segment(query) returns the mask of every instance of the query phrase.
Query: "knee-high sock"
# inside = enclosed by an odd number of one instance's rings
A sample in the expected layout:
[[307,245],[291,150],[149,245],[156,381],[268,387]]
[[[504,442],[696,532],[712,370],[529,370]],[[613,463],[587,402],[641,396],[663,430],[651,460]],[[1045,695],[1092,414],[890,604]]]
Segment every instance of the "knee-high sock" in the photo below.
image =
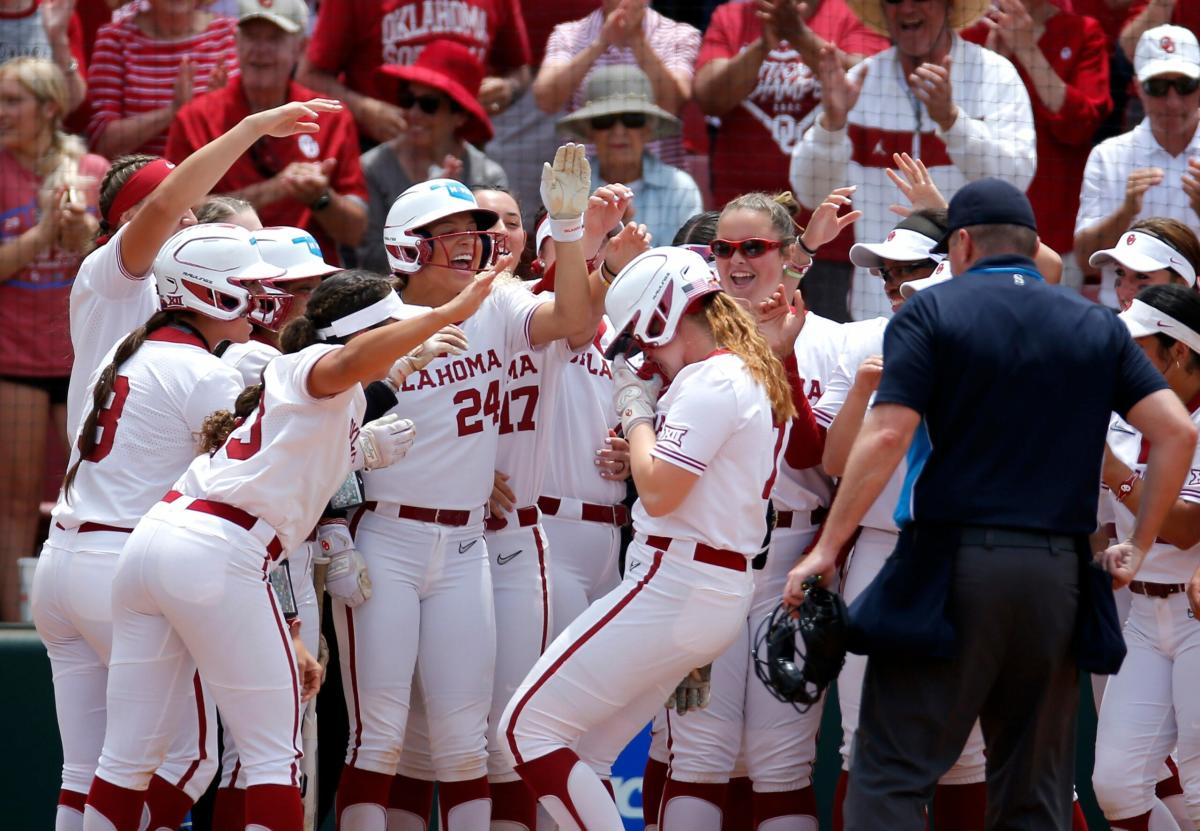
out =
[[722,821],[722,831],[752,831],[755,826],[756,811],[752,784],[750,778],[742,776],[729,779]]
[[1155,791],[1156,797],[1173,816],[1180,829],[1190,828],[1192,824],[1183,795],[1183,790],[1176,763],[1169,755],[1165,761],[1165,765],[1170,775],[1156,783]]
[[83,826],[83,814],[88,794],[62,789],[59,794],[54,831],[81,831]]
[[514,782],[498,783],[490,783],[492,803],[492,831],[535,831],[537,819],[537,797],[524,781],[519,780]]
[[336,801],[337,831],[387,831],[387,808],[393,779],[392,775],[363,770],[347,765],[342,771]]
[[251,785],[246,789],[245,804],[246,831],[304,831],[304,812],[299,787],[275,784]]
[[568,748],[561,748],[538,758],[516,765],[517,771],[536,793],[541,803],[564,831],[589,831],[621,827],[622,820],[614,802],[598,776]]
[[433,805],[434,782],[416,779],[397,774],[392,778],[387,809],[387,831],[427,831],[430,825]]
[[848,786],[848,772],[845,770],[840,771],[838,780],[836,786],[832,809],[832,831],[844,831],[844,802],[847,794]]
[[242,831],[245,827],[245,790],[232,787],[223,787],[218,789],[214,803],[213,811],[212,826],[213,831]]
[[753,827],[755,831],[818,831],[817,807],[815,792],[811,786],[803,789],[778,792],[754,792],[752,796],[753,808]]
[[986,782],[958,785],[938,785],[935,790],[932,815],[934,828],[939,829],[954,829],[954,831],[983,831],[986,811]]
[[119,787],[96,776],[93,780],[86,802],[83,824],[84,831],[138,831],[140,825],[145,798],[145,791],[138,791]]
[[729,783],[697,783],[681,782],[669,777],[665,784],[659,818],[659,831],[721,831],[725,804]]
[[475,779],[457,782],[439,782],[438,787],[439,814],[443,831],[484,831],[489,827],[491,811],[491,802],[489,788],[486,775]]
[[175,831],[180,825],[193,803],[192,799],[182,790],[155,774],[151,780],[146,795],[145,805],[149,813],[148,831]]
[[663,791],[668,773],[668,765],[649,756],[644,771],[642,792],[644,831],[658,831],[658,819]]

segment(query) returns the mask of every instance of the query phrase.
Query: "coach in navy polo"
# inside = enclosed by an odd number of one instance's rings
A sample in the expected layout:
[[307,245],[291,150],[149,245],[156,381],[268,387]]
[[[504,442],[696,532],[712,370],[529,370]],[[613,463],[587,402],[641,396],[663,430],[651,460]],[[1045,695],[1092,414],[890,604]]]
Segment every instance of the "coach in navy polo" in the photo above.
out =
[[[851,608],[853,648],[868,655],[859,728],[853,743],[845,817],[846,831],[918,831],[925,826],[924,810],[939,777],[953,765],[977,717],[981,721],[988,755],[988,828],[1057,829],[1070,828],[1079,668],[1114,673],[1125,653],[1109,586],[1131,580],[1181,486],[1197,437],[1188,415],[1115,315],[1066,289],[1045,284],[1031,258],[1038,244],[1034,216],[1025,195],[1004,181],[985,178],[963,187],[950,202],[949,231],[941,243],[957,277],[910,298],[885,331],[883,381],[854,446],[819,544],[790,574],[784,600],[798,603],[804,578],[817,574],[831,581],[837,554],[907,451],[909,469],[896,517],[902,536],[882,572]],[[1115,411],[1145,434],[1151,447],[1145,488],[1154,495],[1142,503],[1133,538],[1098,554],[1095,569],[1086,536],[1095,529],[1100,467],[1110,413]]]

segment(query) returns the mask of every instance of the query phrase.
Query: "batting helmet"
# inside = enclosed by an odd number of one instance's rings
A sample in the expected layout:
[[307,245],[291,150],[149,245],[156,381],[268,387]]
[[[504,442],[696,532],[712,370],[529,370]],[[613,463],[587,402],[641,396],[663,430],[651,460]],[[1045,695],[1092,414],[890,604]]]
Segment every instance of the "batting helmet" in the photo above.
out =
[[[805,712],[818,702],[826,689],[838,676],[845,661],[848,624],[848,611],[841,595],[821,588],[813,581],[807,582],[804,600],[796,611],[781,604],[759,624],[751,657],[757,676],[777,700],[792,704],[799,712]],[[803,653],[797,657],[798,639],[803,641]]]
[[493,263],[495,254],[502,248],[503,235],[489,231],[498,223],[498,213],[480,208],[473,193],[464,184],[452,179],[434,179],[411,186],[396,199],[388,212],[383,233],[385,248],[392,273],[412,274],[417,272],[432,259],[435,241],[445,242],[458,234],[445,234],[434,237],[422,229],[433,223],[460,213],[470,213],[476,224],[477,231],[468,233],[478,237],[481,253],[478,266],[466,270],[484,271]]

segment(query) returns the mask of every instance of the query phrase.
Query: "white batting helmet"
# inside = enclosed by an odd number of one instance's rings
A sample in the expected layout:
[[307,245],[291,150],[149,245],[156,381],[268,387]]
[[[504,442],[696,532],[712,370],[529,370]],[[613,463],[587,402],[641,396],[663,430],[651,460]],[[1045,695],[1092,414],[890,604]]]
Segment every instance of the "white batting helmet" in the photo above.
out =
[[723,290],[717,277],[703,257],[693,251],[678,247],[657,247],[642,253],[625,266],[611,284],[605,298],[606,312],[618,336],[611,350],[615,354],[624,351],[631,339],[645,346],[662,346],[675,337],[680,320],[696,300],[706,295]]
[[[187,309],[217,320],[231,321],[246,315],[252,304],[252,292],[244,285],[248,281],[269,281],[284,276],[285,271],[264,261],[252,241],[251,232],[233,224],[212,223],[190,226],[176,233],[161,247],[153,266],[161,309]],[[272,306],[291,296],[267,288],[262,296],[255,294],[255,300]]]
[[483,251],[479,271],[489,266],[498,248],[498,235],[488,232],[499,221],[498,213],[480,208],[473,193],[462,183],[452,179],[434,179],[411,186],[396,199],[388,213],[383,234],[389,265],[394,273],[412,274],[428,263],[432,257],[434,237],[416,232],[437,221],[460,213],[469,212],[475,220]]
[[256,245],[263,260],[270,264],[284,269],[286,274],[276,280],[280,282],[313,277],[323,277],[341,270],[339,266],[332,265],[324,261],[321,248],[311,233],[303,229],[286,226],[271,226],[252,232],[252,241]]

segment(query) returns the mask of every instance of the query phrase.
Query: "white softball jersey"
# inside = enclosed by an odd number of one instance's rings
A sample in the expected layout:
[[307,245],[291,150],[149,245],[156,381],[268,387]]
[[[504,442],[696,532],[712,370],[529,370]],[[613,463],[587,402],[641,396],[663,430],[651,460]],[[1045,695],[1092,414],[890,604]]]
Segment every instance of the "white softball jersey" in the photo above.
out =
[[259,383],[263,372],[268,362],[281,354],[279,350],[267,344],[252,339],[244,343],[231,343],[221,355],[221,360],[238,371],[243,379],[243,383],[247,386]]
[[[369,499],[425,508],[475,510],[485,504],[491,492],[496,464],[503,390],[508,358],[522,351],[530,351],[529,327],[533,312],[544,301],[517,285],[496,286],[475,314],[460,324],[468,339],[468,348],[464,354],[439,358],[407,378],[397,394],[398,403],[390,411],[415,422],[417,438],[405,458],[390,467],[364,474],[366,491]],[[427,311],[428,307],[405,304],[413,317]]]
[[315,398],[307,391],[307,379],[316,361],[342,346],[320,344],[272,360],[266,368],[260,405],[213,454],[197,457],[175,487],[187,496],[213,500],[235,506],[267,522],[276,532],[285,552],[295,550],[317,523],[326,504],[349,473],[357,451],[355,443],[365,411],[365,396],[359,383],[329,398]]
[[[88,522],[132,529],[196,457],[201,429],[205,418],[218,409],[231,409],[243,385],[237,372],[210,353],[203,341],[192,332],[169,326],[157,329],[121,367],[108,400],[97,421],[97,445],[79,466],[69,500],[60,495],[52,517],[67,530]],[[116,349],[115,344],[103,357],[82,400],[90,404],[99,369],[108,366]],[[81,457],[77,442],[70,455],[72,465]],[[80,415],[82,422],[90,409]]]
[[657,404],[657,441],[651,452],[654,457],[699,476],[683,503],[668,515],[652,518],[638,500],[633,509],[634,526],[640,534],[664,536],[756,556],[766,533],[766,502],[776,475],[776,460],[784,445],[788,425],[776,425],[765,389],[748,373],[741,358],[720,349],[707,358],[682,369]]
[[103,356],[126,335],[149,319],[158,310],[158,300],[152,272],[136,275],[130,272],[121,259],[120,240],[127,225],[117,231],[106,243],[95,250],[81,263],[71,290],[69,305],[70,333],[74,356],[68,391],[66,428],[68,440],[73,441],[88,410],[87,394],[91,377]]
[[[1150,548],[1136,577],[1139,581],[1161,583],[1187,583],[1195,572],[1200,558],[1200,545],[1182,550],[1159,539]],[[1120,418],[1114,415],[1110,424],[1107,441],[1109,446],[1118,459],[1144,477],[1149,447],[1138,431]],[[1200,446],[1193,455],[1189,472],[1180,494],[1180,499],[1194,503],[1200,503]],[[1125,504],[1117,503],[1109,493],[1114,508],[1117,539],[1129,539],[1132,534],[1136,517]],[[1200,401],[1189,402],[1193,423],[1200,425]]]

